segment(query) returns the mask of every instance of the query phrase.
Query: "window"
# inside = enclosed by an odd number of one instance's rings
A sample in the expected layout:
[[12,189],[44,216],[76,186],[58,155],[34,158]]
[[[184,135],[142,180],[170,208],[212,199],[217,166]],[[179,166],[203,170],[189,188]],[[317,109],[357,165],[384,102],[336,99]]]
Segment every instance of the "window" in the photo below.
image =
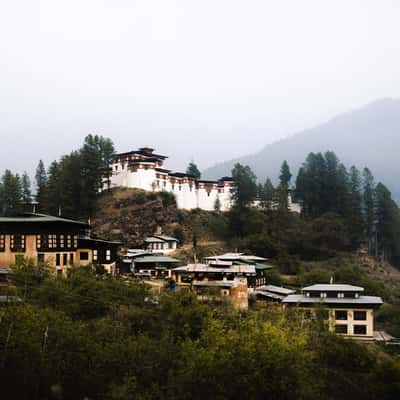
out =
[[65,244],[65,237],[64,235],[60,235],[59,238],[59,246],[60,248],[64,248]]
[[93,251],[93,261],[98,261],[98,250],[96,249],[94,250]]
[[74,236],[73,240],[74,238],[74,242],[73,244],[74,248],[77,248],[78,246],[78,237],[79,236],[75,235]]
[[321,292],[320,295],[321,298],[326,298],[327,296],[328,295],[324,292]]
[[366,311],[354,311],[354,320],[365,321],[367,318]]
[[66,266],[68,262],[68,257],[66,256],[68,256],[65,252],[63,255],[63,265]]
[[338,293],[337,296],[339,298],[344,298],[344,293]]
[[72,246],[72,242],[71,235],[67,235],[67,248],[71,248]]
[[41,248],[42,244],[41,235],[37,235],[36,238],[36,248],[39,249]]
[[106,261],[111,261],[111,250],[106,250]]
[[81,252],[80,255],[80,260],[89,260],[89,253],[87,252]]
[[356,335],[366,335],[367,333],[367,329],[366,325],[354,325],[353,329],[353,333]]
[[70,253],[70,262],[69,260],[71,266],[72,265],[74,264],[74,254],[72,253]]
[[44,263],[45,261],[45,254],[43,253],[38,253],[37,259],[38,263]]
[[338,320],[347,320],[348,316],[347,318],[347,311],[337,310],[335,312],[335,319]]
[[5,251],[5,236],[6,235],[2,234],[0,236],[0,251],[3,252]]
[[15,234],[17,235],[11,235],[10,238],[10,245],[11,251],[16,252],[24,252],[25,250],[25,235],[19,234]]
[[59,253],[57,253],[56,256],[56,266],[60,266],[61,264],[61,258]]
[[49,234],[48,237],[48,248],[50,249],[57,248],[57,236],[54,234]]
[[348,329],[347,325],[340,324],[335,326],[335,333],[340,334],[346,334],[348,333]]

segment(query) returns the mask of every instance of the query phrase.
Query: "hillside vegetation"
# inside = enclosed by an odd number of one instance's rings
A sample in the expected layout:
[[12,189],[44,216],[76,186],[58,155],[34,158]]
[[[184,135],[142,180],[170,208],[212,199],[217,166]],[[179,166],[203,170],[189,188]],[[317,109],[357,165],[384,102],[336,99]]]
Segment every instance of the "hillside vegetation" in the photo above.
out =
[[38,399],[84,399],[198,400],[209,399],[231,400],[242,399],[257,400],[266,399],[309,400],[397,399],[400,395],[400,362],[386,348],[375,345],[360,344],[339,338],[327,331],[322,319],[308,320],[300,313],[295,311],[284,314],[275,310],[236,312],[226,304],[200,304],[194,294],[183,290],[177,293],[168,293],[159,298],[157,303],[148,301],[150,294],[147,288],[140,284],[127,284],[117,279],[94,275],[89,269],[75,269],[68,279],[47,276],[32,265],[23,265],[15,269],[14,286],[8,291],[25,298],[25,303],[0,308],[1,392],[3,397],[11,400]]

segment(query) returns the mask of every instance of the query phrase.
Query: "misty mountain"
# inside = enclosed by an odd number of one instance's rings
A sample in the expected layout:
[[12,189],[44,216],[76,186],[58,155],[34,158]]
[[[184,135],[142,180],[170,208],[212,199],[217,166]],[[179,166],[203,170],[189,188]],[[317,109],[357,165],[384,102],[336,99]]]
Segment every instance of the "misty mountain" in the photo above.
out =
[[348,167],[355,164],[360,170],[366,166],[370,168],[374,175],[376,181],[382,181],[392,192],[394,198],[400,201],[400,174],[399,165],[400,143],[400,100],[384,99],[371,103],[364,107],[347,113],[341,114],[327,122],[312,129],[308,129],[282,140],[266,146],[258,153],[245,156],[218,164],[204,171],[203,176],[207,178],[229,175],[234,164],[238,162],[249,165],[262,182],[269,176],[276,183],[282,161],[287,159],[293,174],[292,183],[294,183],[297,172],[302,163],[310,152],[324,152],[330,150],[334,151],[343,163]]

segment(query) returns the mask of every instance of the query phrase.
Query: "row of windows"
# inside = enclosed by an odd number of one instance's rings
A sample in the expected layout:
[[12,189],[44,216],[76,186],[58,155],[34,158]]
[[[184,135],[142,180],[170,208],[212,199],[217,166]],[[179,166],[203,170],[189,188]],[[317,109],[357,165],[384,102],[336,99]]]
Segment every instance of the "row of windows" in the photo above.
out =
[[10,245],[11,251],[16,252],[24,252],[25,250],[25,235],[19,234],[15,235],[10,235]]
[[[367,326],[365,325],[354,325],[353,328],[353,334],[356,335],[366,335],[367,333]],[[348,326],[344,324],[339,324],[335,326],[335,333],[340,334],[348,334]]]
[[[334,297],[341,298],[359,298],[359,294],[357,293],[356,293],[353,295],[345,295],[345,293],[341,292],[339,292],[335,295],[330,293],[324,292],[320,292],[319,295],[320,298]],[[306,292],[306,297],[316,297],[311,294],[309,293],[311,292]]]
[[[338,320],[347,320],[348,318],[348,312],[345,310],[336,310],[335,313],[335,319]],[[354,311],[353,318],[355,320],[365,321],[367,318],[367,316],[366,311]]]
[[78,235],[72,235],[58,234],[60,235],[52,234],[47,235],[36,235],[36,245],[37,249],[54,249],[61,248],[59,249],[68,248],[78,248]]
[[[36,248],[39,250],[63,248],[78,248],[78,235],[63,235],[49,234],[47,235],[36,235]],[[10,236],[10,247],[11,251],[16,252],[25,252],[26,237],[22,234],[15,234]],[[0,251],[4,252],[6,246],[5,235],[1,233],[0,238]]]

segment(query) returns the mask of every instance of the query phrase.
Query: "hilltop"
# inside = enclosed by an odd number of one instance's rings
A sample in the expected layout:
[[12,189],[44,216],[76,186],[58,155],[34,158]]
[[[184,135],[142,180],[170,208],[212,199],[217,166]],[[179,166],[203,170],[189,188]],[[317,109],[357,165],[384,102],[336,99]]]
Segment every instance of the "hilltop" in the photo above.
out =
[[305,130],[285,139],[266,146],[258,153],[223,162],[203,172],[204,177],[220,176],[229,174],[235,163],[239,163],[250,166],[261,181],[268,177],[275,180],[279,174],[279,169],[283,160],[287,160],[295,177],[306,156],[311,152],[324,152],[330,150],[335,152],[345,165],[355,165],[360,169],[367,166],[374,172],[376,180],[382,181],[392,191],[395,198],[400,201],[400,182],[396,166],[398,162],[398,149],[400,145],[400,100],[388,99],[383,99],[356,110],[339,115],[327,122],[314,128]]

